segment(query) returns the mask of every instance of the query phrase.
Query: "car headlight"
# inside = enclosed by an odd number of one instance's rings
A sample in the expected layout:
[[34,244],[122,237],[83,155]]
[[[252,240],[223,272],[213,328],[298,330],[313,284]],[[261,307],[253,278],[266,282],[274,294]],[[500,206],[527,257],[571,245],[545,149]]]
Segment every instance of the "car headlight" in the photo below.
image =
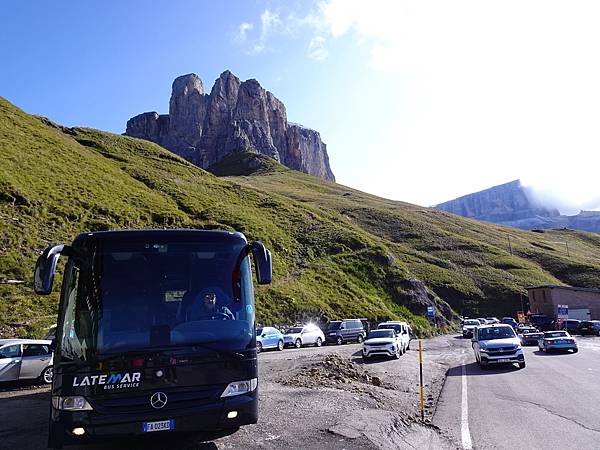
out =
[[489,351],[488,349],[484,348],[480,348],[480,352],[484,353],[488,353]]
[[254,391],[257,387],[257,378],[252,378],[254,379],[233,382],[229,384],[221,395],[221,397],[230,397],[245,394]]
[[91,406],[83,396],[67,396],[63,397],[59,396],[52,396],[52,404],[54,408],[58,410],[77,411],[93,410],[92,406]]

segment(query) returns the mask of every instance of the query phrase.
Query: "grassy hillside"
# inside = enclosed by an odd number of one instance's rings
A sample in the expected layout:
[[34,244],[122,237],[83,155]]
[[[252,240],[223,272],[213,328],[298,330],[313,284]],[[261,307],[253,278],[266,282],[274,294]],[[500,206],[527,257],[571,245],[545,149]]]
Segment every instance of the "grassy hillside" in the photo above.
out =
[[[264,323],[290,322],[305,317],[365,316],[373,319],[406,318],[425,334],[430,328],[423,316],[427,304],[433,304],[449,318],[453,317],[444,300],[458,310],[476,314],[502,314],[515,311],[526,285],[538,283],[565,283],[600,288],[600,236],[570,231],[551,231],[541,234],[488,225],[422,207],[386,200],[286,169],[266,159],[243,153],[229,158],[213,170],[219,175],[236,174],[220,178],[195,167],[153,143],[89,129],[67,129],[26,114],[0,97],[0,282],[13,279],[26,281],[18,285],[0,284],[0,335],[36,335],[42,327],[55,321],[56,295],[36,298],[31,292],[31,273],[37,254],[49,243],[70,241],[79,232],[104,229],[169,227],[237,229],[251,239],[261,239],[274,253],[274,284],[257,289],[257,319]],[[570,257],[566,254],[564,242],[569,242]],[[509,234],[514,255],[508,253]],[[426,288],[413,280],[423,280]]]

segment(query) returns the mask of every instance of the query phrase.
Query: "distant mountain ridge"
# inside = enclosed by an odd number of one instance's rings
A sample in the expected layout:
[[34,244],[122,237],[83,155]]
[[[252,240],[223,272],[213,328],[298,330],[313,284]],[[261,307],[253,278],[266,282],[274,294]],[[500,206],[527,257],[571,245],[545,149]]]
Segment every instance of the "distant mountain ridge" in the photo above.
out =
[[561,215],[558,209],[541,205],[534,200],[530,190],[522,185],[519,179],[467,195],[436,205],[435,208],[469,218],[525,229],[535,229],[568,228],[592,232],[600,233],[600,211],[582,211],[576,215]]
[[154,142],[174,152],[201,168],[208,169],[233,152],[249,151],[266,155],[288,167],[327,180],[336,181],[330,166],[326,147],[317,131],[287,121],[286,106],[270,92],[265,90],[254,78],[243,82],[229,71],[225,71],[216,80],[209,94],[205,94],[202,80],[194,73],[177,77],[173,82],[168,114],[159,114],[154,111],[140,114],[128,120],[125,134]]

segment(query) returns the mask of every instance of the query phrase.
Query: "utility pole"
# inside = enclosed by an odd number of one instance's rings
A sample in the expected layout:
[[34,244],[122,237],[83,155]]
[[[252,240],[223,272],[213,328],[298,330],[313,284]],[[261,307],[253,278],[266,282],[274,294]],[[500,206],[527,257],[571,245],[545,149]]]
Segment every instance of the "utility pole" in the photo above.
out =
[[570,253],[568,243],[569,242],[565,241],[565,244],[567,252],[568,257],[570,257]]
[[512,257],[513,253],[512,246],[511,244],[510,235],[507,235],[508,239],[509,250]]

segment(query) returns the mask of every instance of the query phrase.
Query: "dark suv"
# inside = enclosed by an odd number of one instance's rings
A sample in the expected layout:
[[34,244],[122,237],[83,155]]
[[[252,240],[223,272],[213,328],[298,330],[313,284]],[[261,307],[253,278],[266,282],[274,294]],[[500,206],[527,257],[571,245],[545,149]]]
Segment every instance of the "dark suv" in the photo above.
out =
[[568,331],[571,334],[575,334],[579,333],[579,329],[578,328],[581,322],[580,320],[572,319],[564,319],[560,325],[560,329]]
[[331,321],[325,333],[326,342],[341,344],[347,342],[356,342],[360,343],[364,340],[366,333],[363,324],[360,319],[345,319],[347,320],[335,321]]
[[588,335],[588,334],[600,336],[600,321],[595,320],[593,321],[581,321],[578,327],[578,334],[582,335]]

